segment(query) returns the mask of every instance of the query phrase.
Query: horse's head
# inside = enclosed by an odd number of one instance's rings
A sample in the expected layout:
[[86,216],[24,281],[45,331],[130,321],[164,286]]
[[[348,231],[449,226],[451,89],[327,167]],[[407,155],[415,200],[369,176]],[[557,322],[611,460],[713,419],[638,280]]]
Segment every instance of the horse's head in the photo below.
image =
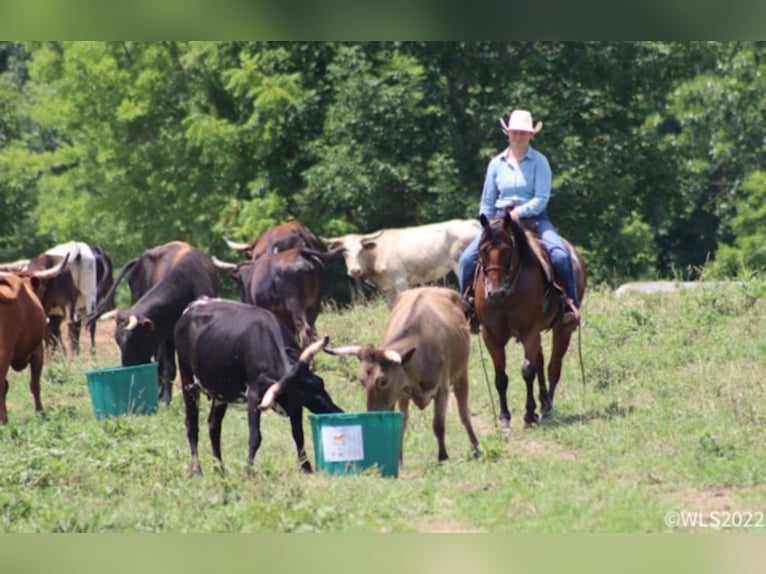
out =
[[483,276],[485,297],[489,301],[502,299],[510,295],[513,291],[516,279],[520,270],[521,260],[520,254],[517,244],[516,224],[512,221],[510,214],[506,213],[504,217],[490,220],[484,215],[479,216],[483,230],[479,245],[479,264]]

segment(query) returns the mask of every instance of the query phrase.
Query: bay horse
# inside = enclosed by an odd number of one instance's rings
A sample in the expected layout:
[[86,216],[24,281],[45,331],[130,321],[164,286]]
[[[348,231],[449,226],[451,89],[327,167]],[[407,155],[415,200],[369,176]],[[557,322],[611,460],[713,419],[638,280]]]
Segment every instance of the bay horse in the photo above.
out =
[[[506,213],[503,217],[490,220],[481,214],[482,234],[479,247],[479,263],[474,281],[475,302],[476,312],[482,326],[482,335],[494,365],[496,389],[499,395],[501,426],[509,429],[511,416],[507,402],[506,345],[512,336],[524,346],[524,358],[521,373],[527,388],[525,423],[529,425],[538,421],[533,388],[534,379],[537,375],[542,416],[546,418],[551,412],[556,387],[560,378],[563,358],[569,346],[573,327],[562,325],[563,301],[561,291],[552,285],[552,280],[537,255],[532,242],[539,240]],[[579,298],[582,302],[586,285],[586,272],[581,258],[572,245],[563,240],[570,254]],[[552,349],[548,367],[549,388],[546,384],[541,333],[552,329]]]

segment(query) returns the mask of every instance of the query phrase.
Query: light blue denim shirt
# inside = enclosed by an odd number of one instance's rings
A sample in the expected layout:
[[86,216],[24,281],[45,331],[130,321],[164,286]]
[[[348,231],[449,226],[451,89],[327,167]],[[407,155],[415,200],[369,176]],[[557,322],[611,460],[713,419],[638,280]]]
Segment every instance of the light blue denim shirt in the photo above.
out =
[[488,165],[480,205],[480,213],[490,218],[494,217],[497,210],[510,206],[516,207],[516,212],[523,218],[538,215],[546,209],[551,194],[552,173],[548,160],[544,155],[531,147],[529,147],[525,156],[519,163],[519,168],[514,168],[508,161],[506,155],[507,149],[493,158]]

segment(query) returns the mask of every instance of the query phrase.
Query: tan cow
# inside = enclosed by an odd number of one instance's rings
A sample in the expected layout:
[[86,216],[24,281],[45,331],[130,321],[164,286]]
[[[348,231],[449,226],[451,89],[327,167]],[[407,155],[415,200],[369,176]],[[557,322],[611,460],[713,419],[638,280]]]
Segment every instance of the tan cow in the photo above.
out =
[[392,410],[397,402],[404,415],[404,429],[407,424],[410,399],[422,410],[434,401],[433,429],[438,442],[438,461],[445,461],[448,457],[445,445],[445,415],[451,386],[457,402],[460,419],[466,430],[475,456],[479,455],[478,441],[472,427],[468,402],[468,362],[470,351],[469,333],[460,296],[451,289],[439,287],[421,287],[406,291],[400,295],[388,318],[380,348],[368,344],[364,346],[348,346],[325,350],[332,355],[355,355],[361,362],[359,377],[366,390],[368,411]]
[[445,276],[451,271],[459,276],[458,260],[465,248],[478,234],[481,228],[478,220],[454,220],[412,227],[387,229],[368,234],[351,234],[330,238],[321,238],[330,250],[343,246],[348,275],[353,278],[361,277],[378,288],[386,295],[389,307],[392,307],[398,295],[411,286],[435,281]]

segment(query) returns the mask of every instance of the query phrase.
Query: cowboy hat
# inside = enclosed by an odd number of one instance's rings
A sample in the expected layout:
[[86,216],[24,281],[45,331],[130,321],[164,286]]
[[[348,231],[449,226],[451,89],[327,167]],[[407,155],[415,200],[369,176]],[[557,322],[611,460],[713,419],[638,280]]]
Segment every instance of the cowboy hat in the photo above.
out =
[[539,121],[533,125],[533,121],[531,113],[526,110],[517,109],[512,111],[506,124],[501,117],[500,120],[503,132],[507,135],[512,131],[522,131],[534,134],[538,133],[542,128],[542,122]]

